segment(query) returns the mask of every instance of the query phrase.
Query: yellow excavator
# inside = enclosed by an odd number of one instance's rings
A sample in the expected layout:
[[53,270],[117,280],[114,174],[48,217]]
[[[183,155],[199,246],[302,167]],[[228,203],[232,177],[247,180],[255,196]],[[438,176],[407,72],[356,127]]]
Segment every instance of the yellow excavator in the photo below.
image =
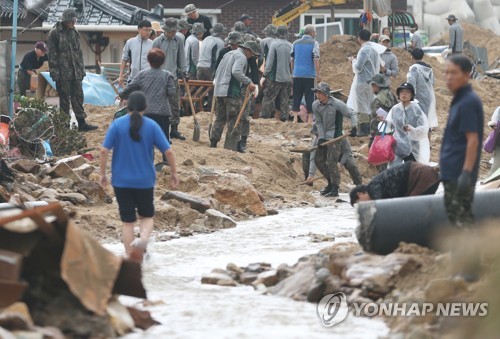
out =
[[302,14],[306,12],[312,8],[322,7],[330,5],[332,10],[332,21],[334,17],[334,5],[344,4],[352,0],[294,0],[288,5],[276,12],[272,19],[272,24],[278,26],[283,25],[287,25]]

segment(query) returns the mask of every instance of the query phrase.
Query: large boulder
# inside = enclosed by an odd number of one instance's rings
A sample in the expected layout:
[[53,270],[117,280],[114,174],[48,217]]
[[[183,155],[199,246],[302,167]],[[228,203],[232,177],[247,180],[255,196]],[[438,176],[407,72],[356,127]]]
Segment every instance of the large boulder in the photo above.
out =
[[40,168],[40,164],[34,160],[25,159],[21,159],[12,164],[12,168],[21,172],[26,173],[30,173],[34,174],[38,172]]
[[234,208],[241,209],[250,214],[258,216],[263,216],[267,215],[267,211],[260,198],[258,192],[253,185],[249,182],[245,176],[239,174],[225,173],[217,178],[217,181],[215,189],[214,198],[222,204],[228,205]]
[[190,195],[186,193],[178,191],[169,191],[162,196],[162,200],[170,200],[174,199],[185,203],[189,203],[191,208],[196,210],[201,213],[203,213],[208,210],[211,206],[209,201],[195,196]]
[[88,181],[89,182],[82,183],[77,186],[76,189],[77,192],[82,194],[88,199],[89,203],[93,204],[97,204],[102,202],[107,203],[112,203],[112,199],[106,192],[101,185],[96,182]]
[[79,183],[83,181],[82,180],[73,170],[67,163],[63,162],[56,164],[56,166],[50,169],[48,172],[49,175],[54,178],[63,178],[61,177],[72,179],[75,183]]

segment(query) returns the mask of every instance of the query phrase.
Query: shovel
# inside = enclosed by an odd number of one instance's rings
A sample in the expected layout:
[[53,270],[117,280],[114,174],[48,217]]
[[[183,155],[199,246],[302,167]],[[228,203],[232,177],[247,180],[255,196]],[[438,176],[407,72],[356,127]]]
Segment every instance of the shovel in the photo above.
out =
[[208,129],[209,139],[211,139],[212,128],[214,112],[215,108],[216,97],[214,95],[212,98],[211,108],[210,117],[210,121]]
[[[288,150],[291,152],[298,153],[306,153],[311,152],[318,149],[320,147],[318,146],[314,146],[314,147],[306,149],[292,149]],[[324,146],[335,143],[344,139],[348,137],[348,134],[345,134],[341,136],[331,140],[327,141],[322,144],[322,146]]]
[[185,88],[186,91],[188,95],[190,105],[193,117],[194,123],[193,136],[192,140],[196,142],[200,141],[200,126],[196,118],[196,113],[192,99],[189,84],[185,77],[183,75],[183,81]]
[[237,150],[238,142],[240,141],[240,137],[237,131],[241,118],[245,110],[251,95],[249,87],[247,87],[243,104],[241,108],[234,126],[231,132],[230,130],[226,135],[224,146],[225,149],[236,151]]

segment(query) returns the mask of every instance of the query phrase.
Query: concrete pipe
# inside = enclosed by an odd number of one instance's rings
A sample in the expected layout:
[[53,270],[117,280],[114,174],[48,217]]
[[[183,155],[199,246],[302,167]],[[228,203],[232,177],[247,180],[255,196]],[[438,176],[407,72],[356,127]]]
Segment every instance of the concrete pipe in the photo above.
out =
[[[364,202],[357,205],[357,211],[359,223],[356,232],[359,243],[365,251],[381,254],[389,254],[398,247],[400,242],[415,243],[422,246],[433,247],[433,236],[437,230],[450,228],[444,206],[443,194],[434,196],[426,196],[392,199]],[[474,202],[473,211],[477,221],[494,218],[500,218],[500,190],[476,192]]]

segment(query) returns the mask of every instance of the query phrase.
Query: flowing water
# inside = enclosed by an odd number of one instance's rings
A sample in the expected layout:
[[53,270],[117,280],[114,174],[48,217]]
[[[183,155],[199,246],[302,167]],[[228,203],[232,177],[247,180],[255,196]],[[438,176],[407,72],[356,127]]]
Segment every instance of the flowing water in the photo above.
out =
[[[275,267],[282,263],[293,264],[303,255],[315,253],[334,243],[330,242],[314,243],[310,241],[309,232],[320,234],[350,232],[350,237],[336,238],[334,242],[355,241],[354,229],[356,224],[353,209],[347,204],[340,204],[336,207],[308,208],[284,210],[279,215],[239,222],[236,228],[223,230],[210,234],[202,234],[150,245],[148,251],[152,253],[149,261],[145,264],[143,280],[150,300],[164,302],[147,308],[161,324],[146,331],[140,331],[127,335],[126,339],[145,338],[356,338],[376,338],[389,332],[387,326],[380,320],[349,316],[345,321],[330,328],[323,327],[316,313],[316,304],[294,301],[288,298],[257,294],[252,287],[223,287],[200,284],[201,276],[215,268],[225,268],[230,261],[242,267],[255,262],[269,262]],[[120,243],[106,246],[116,252],[123,252]],[[131,298],[122,298],[123,303],[133,304],[139,301]]]

